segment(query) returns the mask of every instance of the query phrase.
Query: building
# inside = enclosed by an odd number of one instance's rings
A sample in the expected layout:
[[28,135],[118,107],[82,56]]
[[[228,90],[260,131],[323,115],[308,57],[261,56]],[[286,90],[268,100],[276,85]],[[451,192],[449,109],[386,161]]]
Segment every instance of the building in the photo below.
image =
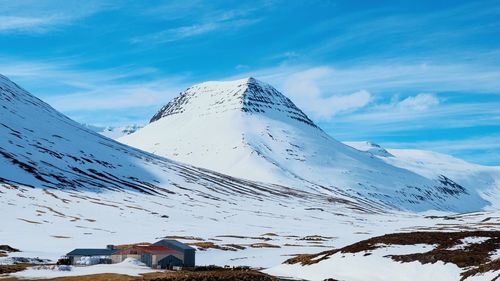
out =
[[181,252],[181,256],[180,258],[183,262],[182,266],[188,268],[195,267],[195,252],[196,250],[188,245],[185,244],[175,240],[163,239],[151,245],[154,246],[161,246],[165,247]]
[[132,258],[140,261],[152,268],[159,269],[170,269],[177,267],[191,268],[195,267],[195,249],[185,244],[175,240],[163,239],[151,245],[133,245],[125,247],[115,247],[111,245],[104,249],[76,249],[70,252],[66,256],[72,265],[85,265],[104,264],[119,263],[128,258]]
[[140,261],[152,268],[159,269],[170,269],[177,266],[182,267],[183,265],[183,252],[162,246],[152,246],[132,246],[118,251],[114,253],[111,258],[113,263],[119,263],[128,258],[132,258]]
[[76,249],[70,252],[66,255],[72,265],[83,265],[104,264],[109,264],[113,262],[111,258],[113,253],[117,251],[111,245],[106,248],[102,249]]

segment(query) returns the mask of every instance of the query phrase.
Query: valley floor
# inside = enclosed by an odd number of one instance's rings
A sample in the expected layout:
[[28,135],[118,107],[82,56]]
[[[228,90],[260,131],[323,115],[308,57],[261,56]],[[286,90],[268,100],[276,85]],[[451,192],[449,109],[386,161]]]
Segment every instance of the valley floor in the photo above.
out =
[[[496,211],[461,214],[437,213],[416,214],[412,213],[366,213],[333,204],[312,208],[317,202],[309,204],[296,198],[277,201],[248,201],[240,205],[237,200],[217,200],[194,198],[184,205],[174,198],[163,198],[127,192],[112,192],[100,193],[35,189],[0,185],[0,209],[2,224],[0,231],[0,243],[16,248],[22,252],[9,252],[7,257],[0,257],[0,264],[11,264],[19,257],[47,259],[54,261],[73,249],[82,247],[99,248],[109,244],[126,244],[142,242],[153,242],[164,237],[181,240],[198,248],[196,259],[197,265],[248,266],[261,270],[272,275],[317,280],[329,278],[344,280],[426,280],[428,274],[440,274],[441,280],[458,280],[466,269],[437,260],[422,264],[417,259],[404,262],[385,257],[389,255],[415,254],[434,250],[436,243],[418,241],[392,245],[355,253],[334,253],[325,258],[325,251],[340,249],[354,243],[385,234],[393,233],[423,231],[429,232],[496,231],[500,229],[500,212]],[[497,261],[490,265],[492,270],[470,276],[468,280],[493,280],[498,274],[497,264],[500,252],[496,243],[488,258]],[[302,254],[311,254],[323,261],[310,264],[283,262]],[[22,272],[16,273],[20,278],[51,278],[41,271],[22,276]],[[450,247],[462,245],[458,242]],[[285,200],[299,200],[290,203]]]

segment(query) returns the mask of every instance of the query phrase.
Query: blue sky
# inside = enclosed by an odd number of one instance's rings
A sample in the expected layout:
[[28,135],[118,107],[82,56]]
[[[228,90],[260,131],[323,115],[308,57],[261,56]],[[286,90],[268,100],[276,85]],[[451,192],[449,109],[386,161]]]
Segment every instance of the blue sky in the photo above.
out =
[[481,164],[500,165],[500,1],[198,1],[194,0],[176,1],[23,1],[0,1],[0,71],[75,120],[96,125],[119,125],[145,122],[163,105],[189,85],[207,80],[222,80],[252,76],[272,84],[288,96],[326,131],[339,140],[371,140],[387,147],[402,148],[419,148],[447,153]]

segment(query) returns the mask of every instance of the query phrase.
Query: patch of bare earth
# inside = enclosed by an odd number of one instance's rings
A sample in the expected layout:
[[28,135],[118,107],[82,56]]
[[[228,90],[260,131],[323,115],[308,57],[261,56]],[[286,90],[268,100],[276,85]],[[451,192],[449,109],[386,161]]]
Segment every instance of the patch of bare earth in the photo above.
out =
[[[410,245],[423,244],[436,245],[435,248],[427,252],[402,255],[389,255],[393,260],[401,262],[409,262],[418,261],[423,264],[432,263],[439,261],[446,263],[453,263],[464,270],[461,274],[463,280],[474,275],[491,271],[500,271],[500,259],[491,260],[491,256],[500,248],[500,231],[462,231],[458,232],[419,232],[397,233],[380,236],[361,241],[339,249],[327,251],[316,254],[308,254],[298,255],[284,262],[292,265],[293,264],[311,265],[327,259],[331,256],[337,253],[356,253],[374,250],[381,247],[393,245]],[[469,237],[472,238],[486,238],[474,243],[464,244],[462,240]]]
[[250,236],[232,235],[219,235],[215,237],[222,238],[229,238],[238,239],[242,239],[249,240],[247,239],[256,240],[262,240],[267,241],[272,240],[271,238],[267,237],[254,237]]
[[204,241],[204,239],[200,237],[188,236],[170,235],[171,236],[167,236],[163,237],[166,239],[183,240],[191,240],[200,241]]
[[248,245],[253,248],[282,248],[278,245],[277,245],[266,243],[255,243]]
[[327,237],[319,235],[308,235],[310,236],[306,236],[299,239],[297,240],[308,241],[326,241],[336,238],[334,237]]
[[[197,271],[170,271],[150,273],[137,277],[115,274],[100,274],[81,276],[56,278],[52,279],[43,279],[47,281],[232,281],[236,280],[247,281],[279,281],[284,280],[250,269],[236,269],[214,268],[209,268],[207,269],[197,269]],[[1,281],[20,281],[20,279],[12,278],[5,279]],[[28,281],[27,279],[23,279],[21,280]]]
[[53,238],[62,239],[68,239],[72,237],[60,235],[52,235]]
[[40,222],[34,221],[22,218],[19,218],[17,219],[28,223],[35,224],[43,224]]
[[275,237],[279,236],[279,235],[275,233],[269,232],[270,233],[265,233],[260,236],[263,236]]
[[31,265],[27,264],[14,264],[12,265],[0,265],[0,274],[4,274],[13,273],[24,270],[25,269]]
[[188,243],[188,245],[193,246],[200,250],[205,251],[203,250],[213,249],[227,251],[235,251],[245,249],[245,247],[240,245],[234,244],[224,244],[220,245],[213,242],[191,242],[193,243]]

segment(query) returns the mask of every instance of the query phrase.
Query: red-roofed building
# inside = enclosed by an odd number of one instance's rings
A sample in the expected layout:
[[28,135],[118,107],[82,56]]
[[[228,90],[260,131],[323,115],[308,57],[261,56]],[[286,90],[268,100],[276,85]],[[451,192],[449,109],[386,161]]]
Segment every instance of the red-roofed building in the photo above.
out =
[[131,258],[136,259],[140,261],[153,268],[171,268],[175,266],[183,266],[183,261],[184,257],[183,252],[176,250],[163,246],[133,246],[118,251],[112,254],[112,262],[117,263],[121,262],[127,258]]

